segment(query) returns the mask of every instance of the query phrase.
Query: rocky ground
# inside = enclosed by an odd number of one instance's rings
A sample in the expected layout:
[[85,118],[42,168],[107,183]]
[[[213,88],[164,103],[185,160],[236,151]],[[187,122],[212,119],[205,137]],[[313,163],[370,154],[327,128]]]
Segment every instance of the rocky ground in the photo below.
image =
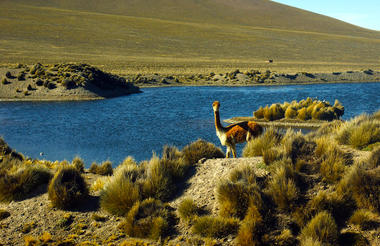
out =
[[92,100],[127,95],[133,93],[139,92],[139,88],[128,82],[123,78],[118,76],[106,73],[94,67],[84,64],[66,64],[44,65],[38,63],[30,66],[21,64],[11,67],[0,67],[0,101],[16,101],[23,100],[27,101],[40,100]]
[[218,74],[213,73],[207,74],[179,75],[172,75],[166,76],[157,74],[149,75],[123,75],[130,82],[142,87],[157,86],[170,86],[193,85],[227,86],[235,86],[266,85],[287,84],[310,83],[321,83],[344,82],[380,82],[380,71],[374,71],[370,69],[359,71],[351,71],[328,73],[312,73],[302,72],[293,74],[279,73],[270,70],[264,71],[253,70],[249,71],[241,71],[237,70],[230,72]]
[[[46,187],[41,187],[34,195],[34,197],[28,199],[7,204],[0,203],[0,208],[9,212],[10,216],[0,221],[0,245],[22,245],[31,238],[43,240],[43,235],[49,233],[51,236],[50,243],[55,244],[65,242],[69,245],[86,242],[96,243],[100,245],[118,245],[124,241],[131,243],[130,245],[137,245],[134,243],[145,243],[154,245],[157,243],[152,241],[130,238],[117,228],[123,218],[110,215],[99,209],[99,192],[95,192],[91,191],[91,196],[87,202],[81,208],[71,211],[64,211],[52,207],[48,198],[46,191]],[[218,210],[215,198],[214,191],[220,179],[225,178],[232,169],[240,165],[249,165],[256,168],[258,176],[264,176],[268,174],[266,170],[259,168],[262,161],[261,157],[253,158],[221,159],[202,160],[196,166],[194,174],[185,184],[185,188],[177,198],[170,203],[170,207],[176,208],[181,200],[186,197],[192,197],[196,203],[204,209],[207,213],[216,214]],[[204,241],[190,233],[190,227],[185,224],[179,223],[171,239],[166,242],[172,245],[202,245]],[[86,172],[85,177],[88,184],[90,185],[100,176]],[[224,245],[232,244],[232,237],[219,241]]]

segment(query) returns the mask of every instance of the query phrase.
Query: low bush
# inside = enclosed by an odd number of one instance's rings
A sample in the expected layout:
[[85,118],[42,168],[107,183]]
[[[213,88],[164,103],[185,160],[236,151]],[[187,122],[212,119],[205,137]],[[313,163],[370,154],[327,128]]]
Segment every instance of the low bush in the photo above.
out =
[[297,109],[293,107],[289,107],[291,106],[287,107],[287,108],[284,115],[286,119],[293,119],[297,117]]
[[244,219],[240,225],[236,239],[236,244],[242,246],[261,245],[260,237],[262,232],[263,220],[261,215],[258,209],[255,205],[251,205],[248,209]]
[[247,142],[247,143],[243,149],[243,156],[246,157],[262,156],[263,155],[263,151],[279,144],[282,136],[272,127],[269,127],[262,135]]
[[5,75],[7,78],[12,79],[13,77],[10,71],[7,71]]
[[264,111],[263,107],[260,106],[258,110],[254,111],[253,115],[254,115],[255,118],[260,119],[264,118]]
[[239,220],[235,218],[214,217],[208,216],[202,216],[194,219],[193,225],[191,229],[193,233],[202,236],[202,237],[221,238],[225,237],[229,235],[234,235],[237,233],[239,226]]
[[5,171],[0,172],[0,201],[7,202],[15,200],[21,200],[31,195],[32,191],[33,191],[39,186],[44,184],[48,184],[52,176],[49,170],[45,168],[39,167],[28,167],[21,169],[14,174],[9,174]]
[[338,229],[336,224],[332,216],[328,212],[324,211],[317,214],[301,231],[300,238],[301,236],[301,242],[303,242],[309,238],[314,241],[318,241],[324,245],[336,245],[338,238]]
[[127,215],[125,219],[120,226],[126,234],[132,237],[149,238],[156,240],[160,238],[163,238],[170,233],[170,227],[173,223],[173,215],[165,205],[161,201],[150,198],[145,200],[141,202],[137,202],[130,210]]
[[49,199],[54,207],[65,209],[73,208],[78,205],[88,197],[88,189],[85,181],[78,170],[73,167],[64,167],[59,170],[55,174],[49,185],[48,191]]
[[346,170],[346,165],[347,167],[350,163],[351,165],[351,160],[346,157],[345,159],[345,154],[340,150],[338,149],[337,145],[331,145],[331,146],[324,155],[322,159],[322,161],[320,165],[320,172],[324,180],[330,183],[335,183],[339,181],[343,176]]
[[103,189],[100,195],[100,207],[109,213],[115,215],[122,216],[128,213],[128,212],[132,207],[135,203],[141,199],[139,187],[123,174],[120,174],[112,177],[110,181],[104,185]]
[[357,225],[363,230],[365,230],[375,228],[379,226],[380,224],[378,221],[379,221],[379,216],[371,211],[369,210],[364,209],[360,209],[356,211],[355,211],[351,217],[350,216],[349,223],[352,224]]
[[5,78],[4,77],[1,81],[2,84],[4,85],[9,84],[8,80]]
[[20,72],[17,76],[18,81],[24,81],[25,79],[25,73],[24,72]]
[[201,139],[198,139],[198,140],[194,142],[189,145],[185,146],[182,150],[183,155],[185,163],[189,165],[192,165],[196,163],[201,159],[204,158],[208,159],[219,158],[224,158],[225,156],[221,149],[216,147],[214,144],[207,142]]
[[200,209],[196,204],[193,199],[189,198],[184,198],[179,205],[177,211],[180,219],[185,222],[190,222],[193,218],[193,217],[198,215],[200,210]]

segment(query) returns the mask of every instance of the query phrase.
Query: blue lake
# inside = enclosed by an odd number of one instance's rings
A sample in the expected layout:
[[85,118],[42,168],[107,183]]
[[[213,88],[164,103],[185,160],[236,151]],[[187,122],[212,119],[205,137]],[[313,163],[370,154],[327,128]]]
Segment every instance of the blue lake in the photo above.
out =
[[345,114],[343,118],[347,119],[365,112],[372,113],[380,109],[380,83],[347,83],[345,84],[325,84],[245,87],[188,87],[144,88],[142,93],[113,99],[94,101],[72,102],[0,102],[0,134],[11,147],[31,158],[40,158],[39,153],[44,152],[43,159],[54,160],[71,160],[77,155],[84,159],[88,168],[92,161],[100,162],[108,159],[112,161],[115,166],[127,156],[132,156],[139,161],[148,159],[152,156],[152,152],[160,153],[164,145],[175,145],[180,148],[197,139],[201,138],[221,146],[216,136],[213,121],[213,113],[211,105],[214,100],[219,100],[221,104],[221,118],[225,119],[237,116],[251,116],[254,110],[261,106],[278,102],[299,100],[309,97],[327,100],[333,103],[336,98],[345,106]]

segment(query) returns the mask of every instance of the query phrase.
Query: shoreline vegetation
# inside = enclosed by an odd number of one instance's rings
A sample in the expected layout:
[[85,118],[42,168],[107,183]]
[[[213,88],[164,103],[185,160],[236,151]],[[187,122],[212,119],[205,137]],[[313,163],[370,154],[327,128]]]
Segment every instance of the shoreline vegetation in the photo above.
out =
[[180,149],[173,146],[164,146],[160,156],[153,154],[151,159],[137,163],[132,157],[128,157],[115,168],[109,160],[100,164],[92,163],[90,169],[79,156],[70,161],[55,162],[28,158],[9,147],[4,140],[0,138],[0,242],[11,245],[227,245],[380,245],[380,129],[380,110],[371,115],[363,114],[344,122],[336,120],[323,124],[316,130],[305,134],[289,129],[285,132],[269,126],[265,132],[244,145],[242,158],[226,159],[221,149],[212,144],[200,139]]
[[0,67],[0,101],[47,101],[82,100],[95,100],[127,95],[141,92],[138,87],[128,82],[123,78],[119,76],[104,72],[102,70],[86,64],[64,64],[44,65],[37,63],[33,65],[18,64],[11,67]]
[[244,86],[309,84],[367,82],[380,82],[380,71],[375,71],[370,69],[366,69],[359,71],[344,71],[346,72],[318,73],[301,72],[295,73],[280,73],[269,70],[253,70],[241,71],[237,69],[231,72],[219,73],[212,72],[205,74],[184,74],[168,75],[155,73],[153,74],[128,74],[120,73],[117,75],[105,72],[95,67],[85,64],[79,64],[71,63],[63,64],[43,65],[38,63],[33,65],[27,65],[21,64],[0,66],[0,101],[55,101],[78,100],[95,100],[127,95],[140,92],[139,88],[174,86]]

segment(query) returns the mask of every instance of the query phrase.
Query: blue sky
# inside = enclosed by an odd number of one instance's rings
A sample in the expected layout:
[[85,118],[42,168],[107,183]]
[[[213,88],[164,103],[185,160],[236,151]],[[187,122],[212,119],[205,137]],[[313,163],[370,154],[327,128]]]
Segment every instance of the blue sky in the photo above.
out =
[[352,24],[371,29],[380,31],[380,0],[313,0],[273,0],[273,1],[285,4],[291,6],[311,11],[317,13],[329,16],[334,18],[339,19]]

